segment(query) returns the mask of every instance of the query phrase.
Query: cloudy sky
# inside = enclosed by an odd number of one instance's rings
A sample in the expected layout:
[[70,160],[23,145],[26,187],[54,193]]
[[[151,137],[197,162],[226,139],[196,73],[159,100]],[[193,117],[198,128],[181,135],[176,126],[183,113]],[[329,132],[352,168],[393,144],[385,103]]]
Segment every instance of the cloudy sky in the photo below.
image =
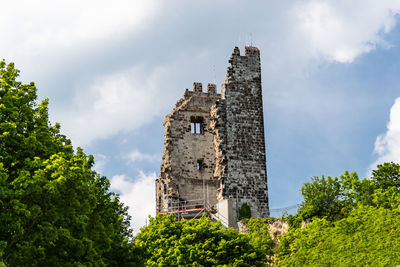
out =
[[326,175],[337,176],[346,170],[358,172],[361,177],[366,177],[378,163],[386,161],[400,161],[400,21],[400,0],[279,0],[247,1],[135,0],[95,1],[27,0],[1,1],[0,30],[0,57],[15,64],[21,71],[21,79],[25,82],[36,81],[40,99],[50,98],[50,116],[52,122],[60,122],[64,133],[96,159],[96,169],[112,181],[112,189],[120,193],[122,201],[129,205],[135,231],[144,224],[147,214],[154,214],[154,179],[158,176],[163,146],[163,118],[171,110],[186,88],[191,88],[194,81],[220,84],[225,80],[229,57],[235,45],[243,51],[245,45],[255,45],[261,50],[270,209],[297,205],[301,200],[300,187],[314,176]]

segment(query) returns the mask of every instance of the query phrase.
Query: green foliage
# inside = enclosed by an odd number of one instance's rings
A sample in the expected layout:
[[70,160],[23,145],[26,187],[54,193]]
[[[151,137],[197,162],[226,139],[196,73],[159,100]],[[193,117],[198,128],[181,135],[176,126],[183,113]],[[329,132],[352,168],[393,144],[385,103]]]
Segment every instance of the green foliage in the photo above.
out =
[[150,222],[148,226],[141,229],[141,232],[135,237],[135,243],[142,255],[142,265],[149,266],[257,266],[265,266],[265,256],[264,252],[251,244],[250,239],[248,235],[238,233],[238,231],[232,228],[223,229],[220,223],[211,222],[210,219],[204,216],[198,220],[180,221],[178,223],[173,215],[159,215],[155,218],[150,218]]
[[311,183],[305,183],[302,188],[302,192],[304,200],[300,205],[298,212],[298,218],[307,221],[316,218],[325,218],[330,221],[334,221],[346,217],[350,211],[354,209],[357,205],[369,205],[377,207],[392,207],[399,203],[397,196],[400,191],[400,165],[392,162],[378,165],[376,170],[373,170],[371,179],[359,179],[357,173],[352,173],[346,172],[338,178],[325,177],[319,178],[314,176]]
[[274,250],[275,244],[270,235],[269,230],[269,225],[273,223],[276,220],[273,218],[251,218],[245,221],[246,225],[248,229],[246,235],[248,235],[250,239],[250,244],[256,248],[262,251],[262,253],[268,256],[272,257],[275,251]]
[[303,218],[298,214],[294,214],[296,215],[288,214],[290,215],[282,216],[281,219],[285,221],[289,224],[290,229],[297,228],[299,228],[301,225],[303,221]]
[[243,203],[239,209],[238,214],[239,212],[239,218],[238,218],[239,220],[251,218],[251,210],[247,203]]
[[10,266],[26,266],[115,265],[126,264],[132,261],[128,240],[132,234],[128,231],[129,221],[126,208],[122,206],[117,196],[109,192],[109,181],[92,170],[93,157],[85,155],[79,147],[74,153],[70,140],[60,134],[60,124],[50,125],[48,115],[48,99],[36,105],[36,86],[32,83],[26,84],[16,81],[19,72],[12,63],[7,65],[1,60],[0,65],[0,257],[2,264]]
[[304,200],[300,205],[298,213],[302,220],[309,220],[316,217],[319,218],[326,217],[328,220],[333,221],[345,217],[352,208],[354,207],[356,195],[354,193],[354,188],[358,186],[360,182],[358,176],[355,172],[351,173],[346,172],[339,178],[323,177],[313,177],[311,183],[305,183],[301,189]]
[[376,188],[385,189],[389,189],[387,188],[394,187],[400,189],[400,165],[392,162],[390,163],[386,163],[379,165],[377,170],[373,170],[372,173],[372,180],[375,182]]
[[313,221],[303,229],[293,228],[286,234],[282,236],[279,249],[279,266],[396,266],[400,261],[400,256],[398,252],[400,248],[400,206],[399,175],[400,165],[393,163],[378,165],[371,178],[359,180],[357,174],[345,172],[340,178],[314,178],[312,182],[304,185],[302,190],[304,200],[297,214],[291,218],[293,223],[305,219]]
[[297,229],[286,234],[282,238],[280,245],[279,254],[280,260],[277,266],[392,266],[396,266],[400,261],[400,214],[399,210],[391,210],[369,206],[360,206],[353,210],[348,217],[344,218],[333,223],[323,219],[316,219],[303,229]]
[[304,198],[304,202],[300,205],[299,214],[301,214],[303,218],[307,220],[307,219],[315,217],[322,217],[327,216],[331,218],[341,216],[341,209],[343,208],[343,204],[340,200],[342,193],[342,189],[339,182],[338,178],[326,177],[322,176],[321,178],[317,177],[313,177],[311,183],[305,183],[302,188],[302,194]]

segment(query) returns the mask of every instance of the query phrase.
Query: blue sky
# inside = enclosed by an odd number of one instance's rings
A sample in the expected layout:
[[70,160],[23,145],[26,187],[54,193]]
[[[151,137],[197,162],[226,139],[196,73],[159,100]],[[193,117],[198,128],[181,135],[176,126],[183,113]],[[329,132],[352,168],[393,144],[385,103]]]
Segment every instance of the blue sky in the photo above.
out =
[[193,82],[216,83],[219,89],[226,76],[229,56],[235,46],[256,45],[261,52],[270,208],[288,207],[301,202],[300,186],[314,176],[326,175],[337,176],[346,170],[358,172],[361,177],[366,177],[375,164],[386,161],[400,161],[400,92],[399,88],[400,36],[399,16],[400,4],[399,0],[343,0],[219,1],[157,0],[75,1],[30,1],[2,2],[0,57],[15,64],[21,71],[21,79],[26,82],[36,81],[40,99],[50,98],[50,121],[61,123],[63,132],[87,153],[95,156],[97,170],[111,180],[113,189],[121,194],[121,200],[130,206],[135,231],[144,223],[146,216],[154,213],[154,180],[159,172],[163,143],[163,118]]

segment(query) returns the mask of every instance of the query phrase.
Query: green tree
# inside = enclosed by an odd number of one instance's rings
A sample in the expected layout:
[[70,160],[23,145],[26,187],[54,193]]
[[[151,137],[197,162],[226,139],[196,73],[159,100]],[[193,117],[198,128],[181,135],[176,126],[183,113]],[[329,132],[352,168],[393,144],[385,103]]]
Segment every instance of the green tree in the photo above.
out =
[[[345,209],[347,205],[351,204],[352,200],[346,199],[345,195],[347,190],[343,186],[340,179],[336,177],[335,178],[322,176],[321,178],[317,177],[312,177],[312,182],[304,184],[301,190],[304,200],[300,205],[298,213],[302,220],[309,220],[316,217],[320,218],[327,217],[329,221],[339,219],[345,216]],[[354,178],[358,180],[355,176]]]
[[128,241],[131,236],[126,208],[120,203],[118,197],[109,191],[109,181],[92,170],[94,162],[93,157],[85,155],[81,149],[73,150],[70,140],[60,133],[60,124],[49,124],[47,99],[38,104],[36,103],[37,95],[34,83],[24,84],[16,80],[19,73],[11,62],[8,66],[4,61],[0,61],[0,257],[6,266],[33,266],[112,265],[127,264],[132,261],[130,254],[131,246]]
[[400,257],[398,252],[400,248],[400,204],[399,175],[400,165],[392,162],[378,165],[371,178],[359,180],[356,173],[350,174],[346,172],[339,178],[329,180],[321,179],[313,179],[313,183],[306,183],[303,187],[304,200],[298,212],[294,217],[298,220],[308,218],[313,221],[303,229],[299,227],[290,229],[288,233],[282,236],[278,252],[279,259],[278,266],[396,266],[400,261]]
[[400,211],[374,207],[370,206],[360,206],[351,211],[349,216],[335,222],[330,222],[325,219],[316,219],[302,229],[298,228],[282,236],[280,244],[277,266],[391,266],[397,266],[400,261]]
[[250,239],[249,241],[252,246],[261,250],[263,254],[267,255],[268,257],[272,257],[275,253],[274,249],[275,245],[274,241],[273,241],[269,232],[269,225],[273,223],[277,219],[273,218],[252,218],[244,220],[246,225],[247,229],[246,235],[248,235]]
[[310,183],[305,183],[302,188],[303,201],[300,205],[298,212],[298,217],[301,220],[310,220],[314,218],[321,218],[325,217],[331,221],[337,220],[346,217],[350,211],[354,209],[357,205],[369,205],[377,207],[384,207],[388,208],[396,205],[398,193],[400,192],[400,165],[392,162],[378,165],[376,170],[373,170],[371,179],[359,179],[357,173],[352,173],[346,172],[338,178],[324,177],[314,177]]
[[393,162],[389,163],[384,163],[380,165],[377,166],[377,169],[372,171],[372,180],[374,181],[375,185],[376,188],[387,189],[391,187],[396,187],[394,188],[400,189],[400,165]]
[[239,218],[237,219],[241,220],[243,219],[247,219],[251,218],[251,210],[247,203],[243,203],[239,209],[238,214],[239,212]]
[[154,218],[150,218],[150,222],[148,226],[141,229],[141,232],[135,237],[135,244],[141,252],[143,256],[141,264],[147,266],[255,266],[265,266],[266,256],[264,252],[251,244],[249,236],[245,234],[240,234],[236,229],[230,228],[222,229],[222,224],[215,222],[211,222],[210,219],[204,216],[197,220],[193,220],[176,222],[176,218],[172,215],[159,215]]

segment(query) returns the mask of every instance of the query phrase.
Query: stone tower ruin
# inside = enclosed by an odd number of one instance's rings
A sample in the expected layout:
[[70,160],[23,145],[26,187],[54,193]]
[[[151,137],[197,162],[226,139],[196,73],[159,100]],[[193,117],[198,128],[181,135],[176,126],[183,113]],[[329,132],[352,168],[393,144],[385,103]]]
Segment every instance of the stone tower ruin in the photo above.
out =
[[259,49],[247,45],[244,56],[240,55],[240,50],[236,46],[229,61],[226,81],[222,85],[221,94],[217,93],[215,84],[209,84],[204,92],[201,83],[194,83],[193,91],[186,90],[183,97],[176,104],[174,109],[166,117],[163,123],[165,128],[165,137],[160,176],[156,181],[156,205],[157,213],[175,213],[178,217],[193,218],[205,212],[212,218],[220,220],[223,225],[236,227],[238,218],[238,211],[245,203],[249,206],[253,217],[269,217],[266,163],[261,78],[260,56]]

